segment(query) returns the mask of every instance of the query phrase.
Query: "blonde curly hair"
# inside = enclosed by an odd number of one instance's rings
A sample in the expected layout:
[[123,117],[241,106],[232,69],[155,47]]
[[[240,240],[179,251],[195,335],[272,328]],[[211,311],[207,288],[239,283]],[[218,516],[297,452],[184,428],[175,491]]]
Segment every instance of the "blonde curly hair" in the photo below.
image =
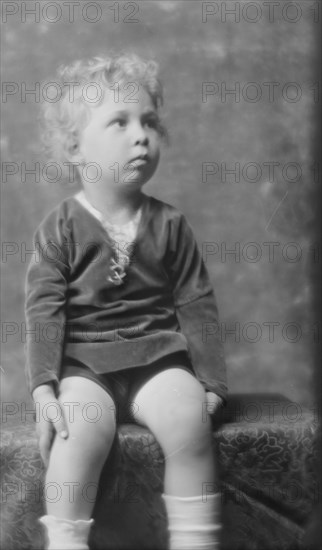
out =
[[[157,112],[163,104],[163,88],[158,76],[159,69],[157,63],[152,60],[146,60],[135,54],[121,53],[123,54],[92,58],[85,60],[78,60],[69,65],[63,65],[58,68],[56,81],[46,83],[47,89],[52,85],[59,90],[59,97],[53,99],[47,98],[42,102],[41,111],[41,133],[43,150],[49,160],[60,164],[63,176],[67,176],[70,154],[77,144],[79,133],[89,120],[90,112],[90,107],[99,105],[104,98],[104,90],[116,83],[121,84],[130,83],[139,84],[147,91]],[[161,122],[157,126],[157,130],[161,138],[168,142],[168,136],[167,131]],[[88,92],[90,87],[99,92],[93,99]]]

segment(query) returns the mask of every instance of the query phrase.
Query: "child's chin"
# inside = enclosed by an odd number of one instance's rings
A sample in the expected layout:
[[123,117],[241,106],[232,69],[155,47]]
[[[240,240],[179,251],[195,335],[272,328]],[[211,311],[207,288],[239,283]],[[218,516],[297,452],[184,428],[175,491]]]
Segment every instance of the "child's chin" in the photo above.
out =
[[124,186],[131,187],[141,187],[151,179],[152,175],[153,174],[150,174],[144,173],[140,171],[136,171],[131,173],[131,176],[126,176],[122,182],[120,183]]
[[123,188],[123,189],[132,190],[140,190],[145,184],[148,180],[150,178],[145,178],[143,179],[138,179],[130,181],[125,181],[115,185],[117,186],[115,187],[119,186]]

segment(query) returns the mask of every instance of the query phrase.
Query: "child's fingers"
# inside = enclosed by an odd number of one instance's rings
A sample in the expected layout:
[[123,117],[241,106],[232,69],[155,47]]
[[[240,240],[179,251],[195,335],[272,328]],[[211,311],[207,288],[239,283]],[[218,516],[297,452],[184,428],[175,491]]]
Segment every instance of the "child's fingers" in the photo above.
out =
[[62,408],[56,397],[52,397],[50,401],[42,402],[40,407],[41,411],[38,420],[36,428],[39,440],[39,448],[42,459],[46,467],[48,467],[50,453],[55,433],[57,433],[61,438],[66,439],[68,436],[68,431]]
[[67,424],[64,416],[64,412],[62,406],[56,398],[51,401],[50,405],[47,404],[46,410],[46,414],[48,419],[52,424],[57,434],[63,439],[67,439],[69,434]]
[[222,403],[222,402],[221,398],[214,393],[212,392],[208,392],[206,393],[207,407],[207,411],[211,414],[213,414],[218,408]]
[[36,402],[39,406],[37,418],[39,429],[37,428],[40,434],[41,430],[46,430],[46,424],[52,425],[57,434],[64,439],[68,438],[69,433],[62,406],[52,392],[50,393],[44,394],[39,397]]
[[45,385],[37,388],[34,393],[35,402],[37,405],[36,424],[36,428],[39,440],[39,447],[41,456],[46,468],[48,465],[51,448],[55,434],[56,433],[63,439],[67,439],[68,435],[68,430],[66,420],[65,420],[63,408],[50,387]]

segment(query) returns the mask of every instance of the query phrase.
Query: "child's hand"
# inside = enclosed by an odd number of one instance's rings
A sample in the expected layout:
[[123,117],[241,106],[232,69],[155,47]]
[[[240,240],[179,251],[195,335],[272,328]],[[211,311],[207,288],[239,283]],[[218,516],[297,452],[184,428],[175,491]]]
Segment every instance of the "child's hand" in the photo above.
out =
[[63,410],[55,395],[53,388],[50,384],[44,384],[35,389],[32,396],[36,405],[36,429],[39,440],[40,453],[43,461],[46,467],[48,467],[50,451],[54,437],[56,433],[63,439],[67,439],[68,435],[68,430]]
[[218,408],[223,404],[223,400],[216,394],[212,392],[206,392],[207,412],[211,415],[213,415]]

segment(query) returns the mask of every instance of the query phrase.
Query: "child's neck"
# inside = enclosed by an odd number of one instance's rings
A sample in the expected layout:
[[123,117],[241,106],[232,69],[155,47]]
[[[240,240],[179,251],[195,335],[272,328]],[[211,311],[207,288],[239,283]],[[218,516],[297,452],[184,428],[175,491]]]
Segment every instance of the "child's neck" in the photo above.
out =
[[90,187],[84,186],[84,192],[87,199],[91,204],[95,208],[102,213],[103,216],[112,223],[122,225],[128,223],[135,215],[142,204],[145,195],[140,190],[132,193],[115,194],[103,192],[99,189],[97,189],[94,185]]

